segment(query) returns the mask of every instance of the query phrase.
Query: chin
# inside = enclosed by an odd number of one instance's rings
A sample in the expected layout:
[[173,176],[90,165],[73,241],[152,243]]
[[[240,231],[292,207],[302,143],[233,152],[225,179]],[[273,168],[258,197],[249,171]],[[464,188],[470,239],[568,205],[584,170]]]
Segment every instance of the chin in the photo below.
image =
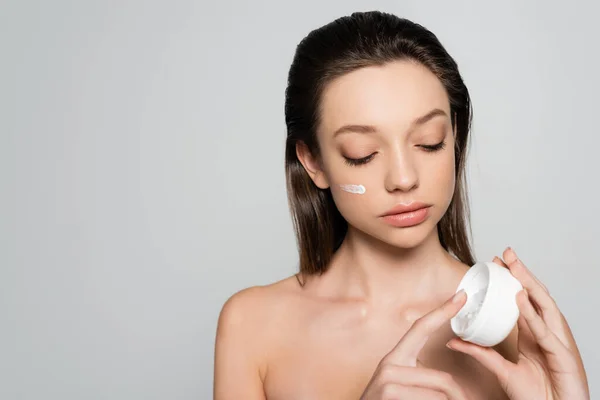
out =
[[427,241],[431,234],[437,234],[437,226],[432,227],[426,222],[422,223],[422,224],[407,228],[393,228],[388,231],[392,231],[386,236],[384,241],[395,247],[407,249],[415,248]]
[[433,224],[431,220],[429,219],[420,224],[409,227],[400,228],[381,224],[374,229],[365,230],[364,232],[373,237],[393,247],[404,249],[410,249],[415,248],[427,241],[428,238],[432,235],[437,235],[437,223]]

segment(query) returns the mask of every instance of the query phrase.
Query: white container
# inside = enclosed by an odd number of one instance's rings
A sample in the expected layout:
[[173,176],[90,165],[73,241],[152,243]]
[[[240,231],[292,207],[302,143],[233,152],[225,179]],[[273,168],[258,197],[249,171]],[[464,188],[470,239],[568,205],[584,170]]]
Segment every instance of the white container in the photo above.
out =
[[512,275],[508,269],[491,262],[479,262],[470,268],[461,281],[456,291],[465,289],[467,296],[467,302],[455,317],[451,318],[451,327],[454,333],[463,340],[487,347],[493,346],[503,341],[513,329],[519,316],[519,312],[516,300],[516,295],[522,288],[520,282]]

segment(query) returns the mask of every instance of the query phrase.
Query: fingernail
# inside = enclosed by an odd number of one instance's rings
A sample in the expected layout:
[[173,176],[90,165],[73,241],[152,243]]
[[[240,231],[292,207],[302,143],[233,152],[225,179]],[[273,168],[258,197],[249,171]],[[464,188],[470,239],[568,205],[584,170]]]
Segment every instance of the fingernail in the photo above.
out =
[[455,350],[455,348],[453,348],[451,342],[447,342],[449,343],[446,343],[446,347],[452,350]]
[[462,289],[454,295],[452,299],[452,302],[456,303],[460,302],[462,298],[465,293],[465,291],[466,290]]

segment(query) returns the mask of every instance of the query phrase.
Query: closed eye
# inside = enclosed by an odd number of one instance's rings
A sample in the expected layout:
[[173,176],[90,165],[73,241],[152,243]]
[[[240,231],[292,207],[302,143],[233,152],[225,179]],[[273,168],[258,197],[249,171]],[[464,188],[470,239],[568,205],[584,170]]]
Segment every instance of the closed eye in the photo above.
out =
[[[372,160],[376,153],[373,153],[365,157],[356,159],[343,156],[346,164],[352,166],[358,166],[366,164]],[[443,141],[439,143],[434,145],[418,145],[422,148],[427,152],[434,152],[439,151],[445,148],[447,142]]]
[[444,149],[446,145],[446,143],[447,142],[443,141],[439,143],[434,145],[420,145],[418,146],[429,152],[435,152]]
[[348,165],[352,166],[356,166],[363,165],[369,162],[373,158],[376,153],[373,153],[365,157],[357,159],[346,157],[344,155],[345,163]]

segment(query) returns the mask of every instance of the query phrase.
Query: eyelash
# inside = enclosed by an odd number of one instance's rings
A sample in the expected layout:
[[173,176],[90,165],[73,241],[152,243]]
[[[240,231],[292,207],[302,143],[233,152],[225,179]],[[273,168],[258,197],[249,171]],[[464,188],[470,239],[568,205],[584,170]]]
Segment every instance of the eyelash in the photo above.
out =
[[435,152],[444,149],[446,145],[446,143],[447,142],[443,141],[439,143],[434,145],[421,145],[419,146],[423,148],[428,152]]
[[[346,157],[344,157],[346,164],[352,166],[358,166],[363,165],[369,162],[373,158],[376,153],[373,153],[368,156],[359,159],[355,159]],[[445,148],[447,142],[443,141],[439,143],[434,145],[420,145],[419,147],[423,148],[427,152],[431,153],[439,151]]]
[[344,156],[346,165],[355,166],[363,165],[367,163],[372,159],[375,154],[375,153],[372,154],[366,157],[358,159],[356,159],[345,157]]

